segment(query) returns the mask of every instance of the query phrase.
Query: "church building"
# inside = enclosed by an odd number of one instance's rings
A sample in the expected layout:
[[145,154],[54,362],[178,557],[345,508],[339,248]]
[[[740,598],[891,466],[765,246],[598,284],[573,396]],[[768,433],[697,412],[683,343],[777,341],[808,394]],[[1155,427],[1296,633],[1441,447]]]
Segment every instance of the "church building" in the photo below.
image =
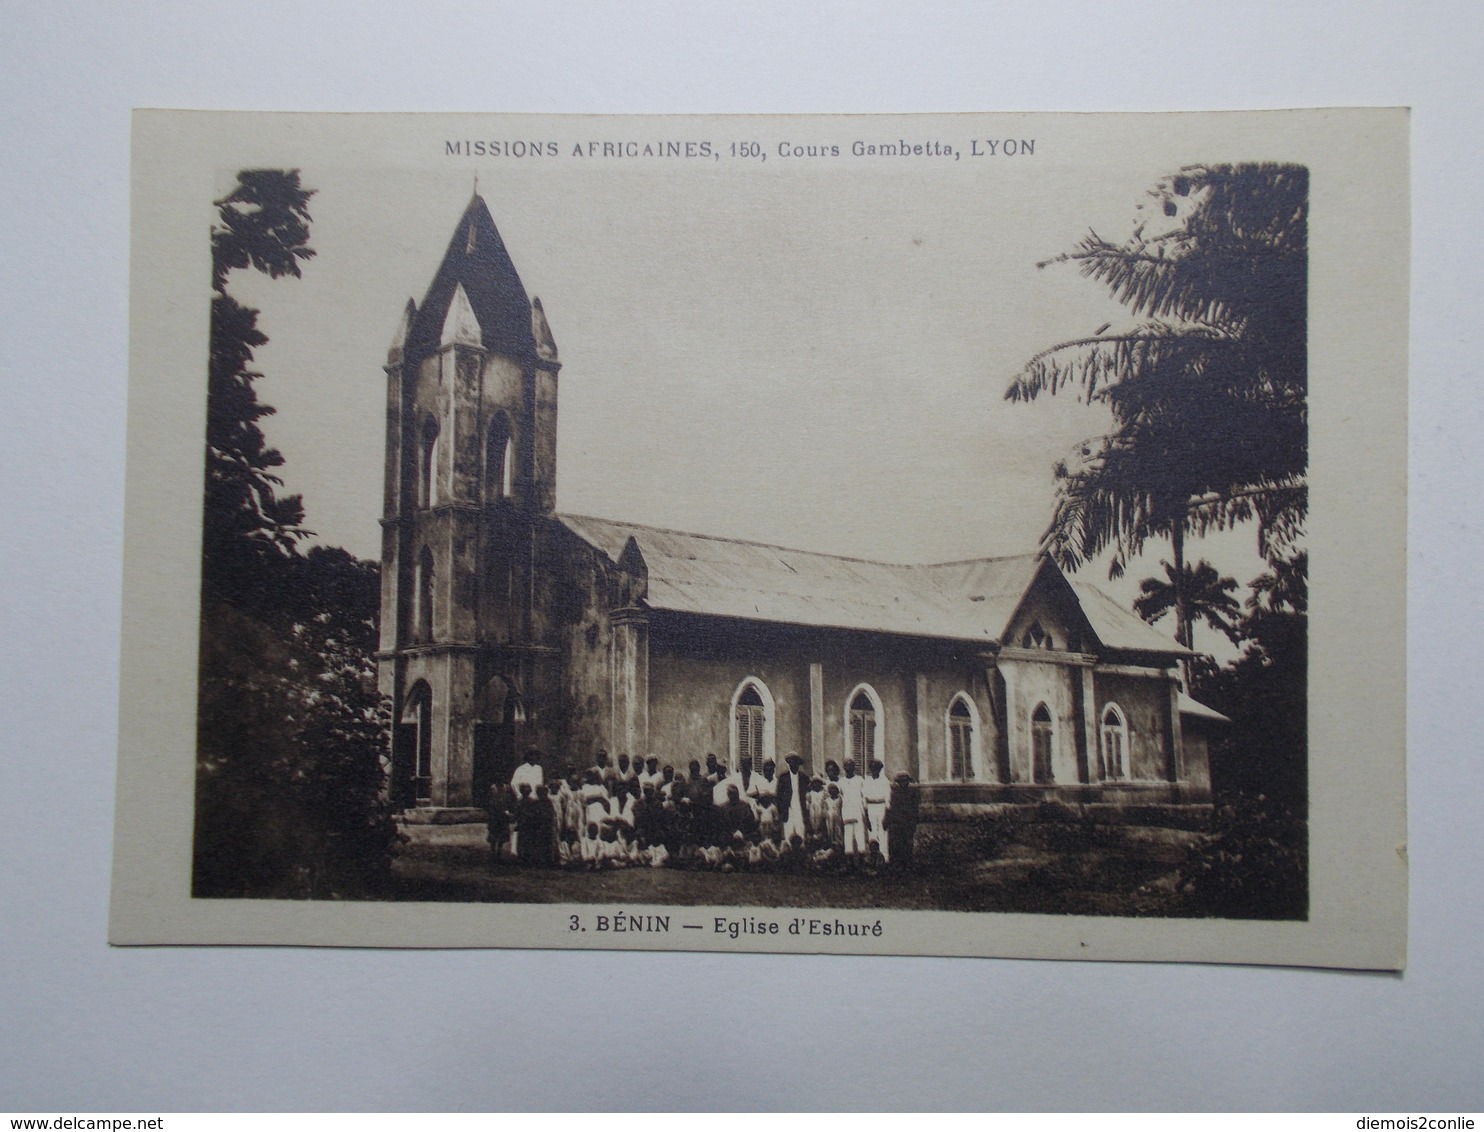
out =
[[591,766],[598,750],[657,758],[680,769],[712,752],[733,769],[797,753],[816,775],[828,760],[883,761],[888,775],[911,774],[927,804],[945,812],[1015,802],[1192,805],[1210,803],[1206,730],[1222,718],[1183,695],[1176,668],[1186,651],[1094,587],[1067,577],[1045,556],[1033,554],[919,565],[883,563],[557,512],[556,453],[560,360],[540,299],[529,299],[483,199],[473,197],[420,306],[409,300],[388,356],[379,683],[394,706],[391,792],[401,807],[477,807],[530,746],[543,751],[547,768]]

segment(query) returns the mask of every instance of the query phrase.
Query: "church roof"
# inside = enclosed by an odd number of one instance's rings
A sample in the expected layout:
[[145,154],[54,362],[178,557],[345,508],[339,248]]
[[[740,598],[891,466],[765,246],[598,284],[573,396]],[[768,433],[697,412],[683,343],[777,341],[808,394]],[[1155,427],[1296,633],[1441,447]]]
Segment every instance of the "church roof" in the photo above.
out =
[[[1035,554],[931,565],[892,564],[581,516],[561,515],[558,521],[617,564],[631,538],[642,556],[649,576],[646,603],[651,609],[820,627],[863,630],[997,645],[1045,560]],[[1072,583],[1100,643],[1109,648],[1180,654],[1185,651],[1093,587]]]
[[1179,691],[1178,696],[1178,710],[1181,715],[1201,719],[1228,724],[1232,722],[1230,718],[1191,697],[1185,691]]
[[441,340],[445,319],[458,287],[462,287],[467,303],[479,325],[485,348],[522,357],[534,355],[536,347],[532,332],[532,310],[528,296],[484,200],[475,194],[456,226],[442,261],[415,316],[408,337],[408,349],[420,353],[436,348]]

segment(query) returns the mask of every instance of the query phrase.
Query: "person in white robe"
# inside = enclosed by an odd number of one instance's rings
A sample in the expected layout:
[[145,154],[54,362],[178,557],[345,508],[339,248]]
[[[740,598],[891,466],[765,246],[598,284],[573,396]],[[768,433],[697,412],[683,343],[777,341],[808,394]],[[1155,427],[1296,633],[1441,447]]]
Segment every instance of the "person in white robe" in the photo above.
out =
[[863,791],[864,781],[856,772],[856,765],[853,759],[847,759],[844,763],[844,773],[837,783],[841,801],[841,820],[843,828],[844,854],[848,857],[860,858],[868,852],[865,825],[865,804]]
[[891,783],[885,776],[883,763],[874,759],[870,764],[871,775],[863,780],[862,793],[867,823],[867,845],[875,841],[881,855],[883,863],[890,862],[887,817],[890,803]]

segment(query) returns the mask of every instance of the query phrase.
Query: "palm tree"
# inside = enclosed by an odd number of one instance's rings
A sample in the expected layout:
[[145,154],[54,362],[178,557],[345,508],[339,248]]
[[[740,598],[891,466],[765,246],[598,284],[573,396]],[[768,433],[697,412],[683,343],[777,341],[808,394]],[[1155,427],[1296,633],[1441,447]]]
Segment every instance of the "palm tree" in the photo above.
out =
[[[1179,568],[1162,559],[1166,579],[1148,578],[1141,583],[1139,596],[1134,603],[1134,611],[1151,625],[1173,610],[1177,614],[1176,639],[1188,649],[1194,650],[1193,627],[1197,620],[1221,633],[1235,645],[1241,640],[1234,623],[1241,617],[1241,607],[1235,596],[1237,582],[1232,577],[1222,577],[1210,563],[1204,560]],[[1180,612],[1182,605],[1184,610],[1183,621]]]
[[[1195,166],[1167,179],[1150,192],[1165,219],[1146,221],[1120,246],[1091,233],[1071,252],[1046,263],[1075,262],[1085,276],[1103,284],[1142,321],[1125,333],[1104,334],[1058,343],[1030,359],[1005,394],[1013,402],[1072,388],[1081,401],[1107,404],[1114,420],[1109,434],[1086,446],[1090,461],[1072,470],[1060,463],[1057,505],[1042,545],[1065,568],[1074,569],[1111,548],[1110,576],[1117,577],[1150,537],[1171,539],[1176,575],[1184,578],[1184,538],[1256,518],[1261,552],[1273,560],[1300,538],[1307,509],[1306,295],[1308,176],[1302,166]],[[1177,585],[1175,609],[1179,626],[1189,626]]]

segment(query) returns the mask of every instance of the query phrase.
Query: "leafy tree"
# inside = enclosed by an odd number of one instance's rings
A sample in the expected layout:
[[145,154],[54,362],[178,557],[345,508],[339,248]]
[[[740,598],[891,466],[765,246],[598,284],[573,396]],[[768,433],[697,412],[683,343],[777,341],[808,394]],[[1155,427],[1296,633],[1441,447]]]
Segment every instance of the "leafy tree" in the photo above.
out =
[[274,470],[284,464],[282,454],[269,446],[258,422],[276,411],[258,400],[254,383],[263,375],[251,368],[255,349],[269,341],[257,325],[258,311],[240,305],[225,289],[232,269],[253,267],[275,277],[301,275],[299,264],[316,254],[307,245],[310,217],[307,206],[313,191],[301,187],[298,171],[243,170],[234,191],[215,203],[219,220],[211,232],[213,291],[208,378],[205,510],[203,533],[203,579],[209,593],[235,602],[252,601],[255,574],[267,555],[288,553],[306,534],[301,496],[277,497],[282,482]]
[[[1181,870],[1196,909],[1219,915],[1302,917],[1307,906],[1307,686],[1306,559],[1300,547],[1307,513],[1307,169],[1288,165],[1214,165],[1185,168],[1151,190],[1147,217],[1122,244],[1090,234],[1071,252],[1046,263],[1073,263],[1126,307],[1135,321],[1128,329],[1060,342],[1030,359],[1005,394],[1012,402],[1065,392],[1110,410],[1111,429],[1056,466],[1057,497],[1042,547],[1069,570],[1108,552],[1110,576],[1118,576],[1151,539],[1169,539],[1173,553],[1164,579],[1146,581],[1138,609],[1148,620],[1173,610],[1178,640],[1190,646],[1193,622],[1215,612],[1245,646],[1242,657],[1222,669],[1203,656],[1185,666],[1193,692],[1234,721],[1211,755],[1218,814],[1215,836]],[[1185,562],[1186,538],[1252,520],[1270,571],[1254,581],[1245,614],[1235,617],[1234,583]]]
[[385,702],[376,694],[374,659],[379,568],[334,547],[299,553],[304,511],[300,496],[277,496],[282,455],[268,445],[259,423],[274,410],[257,399],[252,352],[268,340],[257,324],[258,312],[236,302],[225,290],[231,270],[251,267],[274,277],[295,276],[314,253],[307,245],[311,190],[302,188],[297,171],[243,171],[233,192],[217,203],[219,222],[212,230],[213,273],[203,543],[203,581],[199,681],[194,893],[201,896],[326,896],[366,894],[385,876],[396,834],[382,792],[389,720]]
[[243,170],[233,191],[216,203],[220,222],[212,231],[213,289],[222,294],[229,270],[251,267],[276,279],[284,275],[301,276],[300,261],[312,258],[316,253],[307,246],[311,217],[306,206],[314,191],[302,188],[297,170]]
[[1067,390],[1088,403],[1107,405],[1113,418],[1110,433],[1084,444],[1081,459],[1056,465],[1059,492],[1042,546],[1069,570],[1111,550],[1110,576],[1118,576],[1151,538],[1171,539],[1177,637],[1189,639],[1184,539],[1255,518],[1263,554],[1274,559],[1296,546],[1307,514],[1307,169],[1282,165],[1193,166],[1160,182],[1151,192],[1157,216],[1138,225],[1129,240],[1116,245],[1091,232],[1074,251],[1040,265],[1075,262],[1083,275],[1102,284],[1140,321],[1124,332],[1095,334],[1054,345],[1031,358],[1007,390],[1007,400],[1026,401]]
[[1223,669],[1208,666],[1196,678],[1195,689],[1200,698],[1228,716],[1233,723],[1211,752],[1212,785],[1218,804],[1214,840],[1193,852],[1180,871],[1195,908],[1213,915],[1301,918],[1307,909],[1307,555],[1301,552],[1275,561],[1253,583],[1237,633],[1246,645],[1242,656]]

